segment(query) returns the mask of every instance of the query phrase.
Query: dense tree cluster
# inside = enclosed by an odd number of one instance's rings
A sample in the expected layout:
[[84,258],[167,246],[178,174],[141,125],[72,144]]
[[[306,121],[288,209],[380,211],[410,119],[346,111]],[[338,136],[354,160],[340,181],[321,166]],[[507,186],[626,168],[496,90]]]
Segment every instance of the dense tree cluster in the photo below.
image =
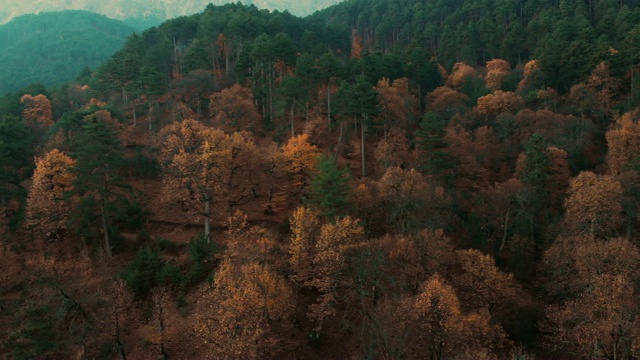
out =
[[[633,47],[611,49],[607,58],[598,58],[597,47],[569,67],[561,79],[554,76],[569,60],[528,48],[536,27],[578,12],[580,21],[562,24],[537,42],[581,51],[581,44],[561,43],[579,25],[584,37],[616,19],[604,3],[574,4],[563,0],[558,5],[524,2],[487,9],[481,3],[454,3],[426,12],[419,3],[405,9],[383,2],[350,1],[304,20],[239,5],[210,6],[201,14],[175,19],[135,36],[83,84],[74,83],[52,92],[35,85],[0,100],[0,251],[12,276],[0,278],[0,319],[13,325],[0,333],[8,345],[0,350],[18,358],[82,354],[87,357],[138,356],[217,358],[530,359],[534,357],[628,359],[640,357],[640,186],[640,132],[635,63],[624,58]],[[467,49],[474,41],[457,40],[461,54],[427,31],[432,26],[482,38],[489,29],[501,35],[486,39],[486,55]],[[619,47],[627,38],[607,27],[598,43]],[[617,3],[616,17],[634,19],[636,3]],[[476,19],[481,30],[458,29],[453,20]],[[375,13],[388,10],[397,23],[375,18]],[[412,9],[411,22],[400,15]],[[418,13],[428,21],[416,24]]]

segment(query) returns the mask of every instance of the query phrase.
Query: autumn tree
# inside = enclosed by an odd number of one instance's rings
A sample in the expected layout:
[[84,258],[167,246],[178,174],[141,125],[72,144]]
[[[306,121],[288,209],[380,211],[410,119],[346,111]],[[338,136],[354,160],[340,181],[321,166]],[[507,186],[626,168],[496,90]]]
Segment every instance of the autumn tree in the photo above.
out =
[[375,166],[378,173],[382,173],[389,167],[393,167],[394,166],[406,168],[415,166],[415,153],[411,150],[409,140],[405,132],[396,128],[393,128],[386,133],[377,143],[374,150],[374,158],[376,162]]
[[640,274],[640,253],[636,245],[623,238],[616,238],[605,241],[597,240],[590,236],[560,237],[545,253],[541,267],[545,280],[545,288],[549,303],[545,313],[546,317],[541,324],[544,330],[549,334],[547,340],[558,350],[575,353],[587,357],[594,357],[610,359],[631,358],[638,355],[638,333],[640,314],[640,308],[635,300],[638,290],[637,279]]
[[319,235],[315,244],[313,260],[313,275],[306,285],[318,290],[319,295],[315,303],[309,306],[308,316],[316,325],[315,331],[320,331],[324,320],[328,317],[335,315],[337,312],[336,308],[342,301],[341,297],[342,289],[348,281],[344,276],[347,263],[347,256],[361,241],[364,234],[358,220],[347,216],[332,223],[326,223],[321,226]]
[[209,290],[200,302],[202,308],[196,331],[211,346],[217,359],[275,359],[281,353],[287,350],[287,332],[291,324],[291,318],[294,305],[292,292],[285,280],[273,271],[268,265],[255,262],[235,263],[228,258],[221,265],[216,274],[213,289]]
[[469,100],[468,96],[458,91],[446,86],[442,86],[435,89],[426,96],[426,110],[433,112],[437,112],[440,116],[449,118],[458,113],[463,113],[468,106]]
[[22,113],[23,123],[32,130],[36,141],[35,148],[39,149],[45,137],[46,132],[53,124],[53,114],[51,101],[44,95],[40,94],[33,96],[29,94],[25,94],[20,99],[20,103],[25,106]]
[[449,200],[443,188],[435,184],[424,175],[414,169],[403,169],[399,167],[389,167],[377,183],[378,196],[380,197],[382,207],[386,210],[387,221],[395,233],[403,234],[423,228],[444,228],[449,220],[448,208]]
[[492,324],[486,311],[465,314],[454,289],[449,285],[438,275],[434,275],[425,282],[420,292],[415,298],[413,318],[420,330],[418,338],[412,339],[415,358],[422,358],[442,359],[454,357],[495,358],[497,350],[501,348],[506,337],[505,333],[498,325]]
[[629,168],[640,156],[640,125],[637,120],[640,118],[640,111],[637,110],[623,114],[607,132],[606,136],[608,148],[607,157],[607,164],[610,175],[618,177],[626,170],[630,170]]
[[218,129],[211,128],[193,120],[186,120],[168,125],[159,132],[161,155],[161,164],[166,172],[166,185],[179,193],[183,201],[187,204],[200,216],[204,217],[205,238],[210,238],[210,225],[213,205],[221,205],[229,215],[233,208],[254,200],[268,191],[268,184],[264,177],[275,176],[278,166],[275,149],[259,152],[251,136],[246,133],[234,133],[229,135]]
[[70,203],[63,198],[71,191],[75,176],[72,171],[76,162],[58,149],[53,149],[42,157],[35,160],[36,166],[32,180],[32,184],[27,202],[27,225],[40,233],[50,237],[60,230],[64,229],[71,210]]
[[511,69],[511,65],[506,60],[498,59],[493,59],[488,61],[486,65],[487,73],[485,77],[485,81],[488,88],[494,91],[502,88],[502,84],[505,79],[509,74]]
[[302,184],[306,183],[308,177],[312,175],[316,167],[317,162],[317,158],[319,154],[317,146],[313,145],[309,143],[309,135],[305,133],[291,138],[287,142],[282,148],[282,152],[286,163],[286,171],[293,176],[296,182]]
[[211,124],[215,127],[220,128],[227,132],[238,131],[242,130],[255,132],[262,128],[262,118],[256,108],[253,98],[253,93],[251,89],[243,87],[238,84],[234,84],[233,86],[211,95],[210,100],[210,110]]
[[564,203],[565,215],[564,219],[568,233],[577,235],[586,234],[599,239],[611,237],[617,233],[622,222],[622,209],[621,202],[623,193],[621,183],[609,175],[597,175],[588,171],[584,171],[571,180],[566,199]]
[[493,93],[478,98],[477,106],[473,110],[480,115],[485,115],[485,123],[489,118],[491,116],[496,116],[503,112],[508,112],[515,113],[525,106],[523,98],[510,91],[495,90]]
[[34,96],[25,93],[20,99],[20,103],[25,106],[22,116],[25,123],[28,127],[40,129],[41,131],[45,130],[53,124],[53,120],[52,105],[50,100],[45,95],[41,94]]
[[479,75],[475,69],[468,65],[459,61],[458,63],[454,64],[453,68],[445,83],[445,86],[455,89],[460,89],[463,85],[467,78],[472,77],[479,77]]
[[337,313],[337,307],[341,302],[345,283],[349,283],[349,279],[344,276],[347,264],[347,259],[363,238],[364,232],[358,220],[347,216],[332,223],[323,222],[316,211],[303,207],[299,207],[294,212],[290,220],[291,224],[291,231],[289,255],[289,263],[293,271],[292,279],[298,284],[305,287],[314,289],[319,293],[314,303],[309,306],[308,316],[314,323],[316,333],[321,329],[324,319]]
[[400,126],[410,130],[414,124],[417,117],[418,109],[418,99],[410,93],[408,79],[404,78],[397,79],[392,82],[387,78],[380,79],[375,88],[378,94],[378,106],[379,110],[376,116],[377,121],[383,124],[385,135],[389,128]]

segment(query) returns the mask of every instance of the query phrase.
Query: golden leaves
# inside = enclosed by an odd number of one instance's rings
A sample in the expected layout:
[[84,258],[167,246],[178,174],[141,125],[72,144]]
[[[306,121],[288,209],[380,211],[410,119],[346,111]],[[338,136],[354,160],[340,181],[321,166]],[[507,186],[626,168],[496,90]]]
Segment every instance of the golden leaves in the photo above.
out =
[[27,224],[32,227],[36,228],[39,232],[46,233],[64,228],[64,225],[69,215],[70,209],[70,205],[62,199],[72,188],[72,184],[75,179],[75,175],[71,171],[75,165],[75,161],[69,157],[63,152],[57,149],[53,149],[42,157],[35,160],[36,168],[34,172],[32,183],[27,203]]

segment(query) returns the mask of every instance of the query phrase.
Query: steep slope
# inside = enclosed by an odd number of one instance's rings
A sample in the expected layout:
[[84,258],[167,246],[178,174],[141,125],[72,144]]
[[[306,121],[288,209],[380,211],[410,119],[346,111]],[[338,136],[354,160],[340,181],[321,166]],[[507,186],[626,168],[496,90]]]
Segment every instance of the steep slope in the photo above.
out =
[[[27,0],[23,1],[5,0],[0,0],[0,24],[5,23],[13,18],[22,14],[36,13],[48,11],[75,10],[84,10],[102,14],[112,18],[121,20],[130,19],[149,25],[158,24],[163,20],[196,13],[202,11],[208,4],[221,5],[232,2],[231,0],[187,0],[183,1],[171,0],[156,1],[138,0],[122,1],[78,0],[59,0],[55,1],[43,0]],[[241,0],[243,4],[249,5],[253,4],[257,7],[263,9],[283,11],[287,10],[294,15],[303,16],[308,15],[316,11],[338,3],[341,0],[305,0],[301,1],[287,0]]]
[[126,39],[134,30],[119,21],[110,19],[103,16],[83,11],[64,11],[66,12],[46,13],[35,15],[25,15],[17,18],[8,24],[0,26],[0,47],[4,50],[0,54],[0,94],[16,90],[33,82],[40,82],[48,86],[54,85],[73,79],[86,67],[95,68],[103,62],[123,45]]

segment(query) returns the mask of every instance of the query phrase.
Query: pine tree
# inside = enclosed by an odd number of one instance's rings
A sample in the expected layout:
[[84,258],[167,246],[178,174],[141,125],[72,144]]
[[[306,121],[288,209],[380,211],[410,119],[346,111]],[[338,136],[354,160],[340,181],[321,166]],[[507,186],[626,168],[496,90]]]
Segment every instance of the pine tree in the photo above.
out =
[[350,176],[347,168],[340,169],[337,165],[334,158],[330,156],[322,155],[318,158],[317,167],[317,172],[311,179],[310,189],[305,202],[320,211],[322,215],[329,217],[340,216],[345,214],[348,203],[347,198],[348,197]]

